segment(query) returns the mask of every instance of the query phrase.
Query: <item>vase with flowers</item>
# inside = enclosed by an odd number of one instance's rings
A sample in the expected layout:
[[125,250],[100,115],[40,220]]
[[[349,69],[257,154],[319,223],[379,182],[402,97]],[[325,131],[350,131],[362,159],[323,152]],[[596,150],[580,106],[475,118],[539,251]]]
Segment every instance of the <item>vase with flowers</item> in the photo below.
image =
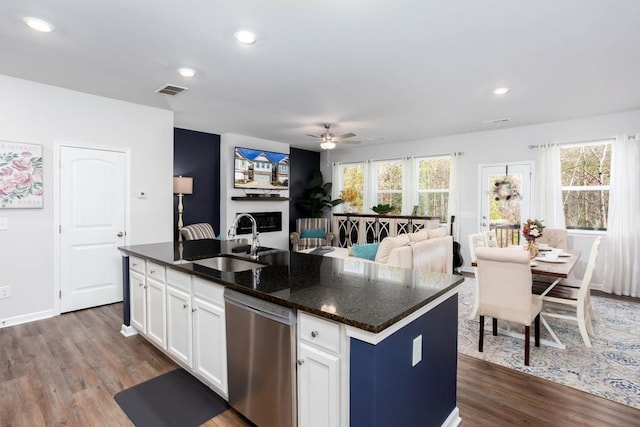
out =
[[538,246],[536,240],[537,238],[542,237],[545,226],[542,223],[543,221],[536,219],[528,219],[526,223],[523,224],[522,232],[527,242],[527,249],[531,259],[535,258],[539,254]]
[[360,194],[357,189],[352,187],[348,187],[341,190],[340,197],[345,203],[344,208],[344,213],[350,213],[355,206],[357,208],[360,202]]

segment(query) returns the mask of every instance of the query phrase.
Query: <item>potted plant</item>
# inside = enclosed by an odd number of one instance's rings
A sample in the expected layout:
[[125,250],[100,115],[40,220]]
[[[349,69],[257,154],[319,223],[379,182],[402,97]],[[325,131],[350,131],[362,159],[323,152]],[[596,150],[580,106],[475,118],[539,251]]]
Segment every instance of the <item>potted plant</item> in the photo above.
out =
[[305,185],[305,195],[296,202],[299,207],[309,212],[310,216],[314,218],[322,218],[324,210],[329,209],[344,202],[340,198],[332,200],[331,198],[332,186],[331,182],[324,183],[322,174],[319,170],[315,170]]

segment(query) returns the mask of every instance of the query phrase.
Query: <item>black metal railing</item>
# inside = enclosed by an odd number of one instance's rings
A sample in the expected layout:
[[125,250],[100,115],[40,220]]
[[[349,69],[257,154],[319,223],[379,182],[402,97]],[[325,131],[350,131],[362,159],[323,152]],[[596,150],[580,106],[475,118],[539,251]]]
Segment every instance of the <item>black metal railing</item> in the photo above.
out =
[[520,224],[490,224],[490,229],[496,233],[497,242],[499,247],[507,247],[510,245],[518,245],[520,241]]

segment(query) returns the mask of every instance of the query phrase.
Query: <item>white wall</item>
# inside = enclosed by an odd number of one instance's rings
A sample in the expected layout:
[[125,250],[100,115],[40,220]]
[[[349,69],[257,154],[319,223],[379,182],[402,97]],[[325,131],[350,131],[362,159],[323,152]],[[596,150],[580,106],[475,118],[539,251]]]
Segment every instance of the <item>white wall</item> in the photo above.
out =
[[[241,189],[234,189],[234,148],[237,146],[245,148],[265,150],[282,153],[290,153],[289,144],[234,134],[222,134],[221,138],[220,155],[220,185],[221,189],[220,194],[221,218],[220,223],[222,236],[225,236],[237,213],[266,212],[282,211],[282,231],[276,232],[261,233],[259,238],[262,246],[288,250],[289,246],[288,230],[289,226],[289,201],[235,201],[230,198],[234,196],[245,196],[245,191]],[[277,192],[282,197],[289,197],[289,190]],[[258,189],[252,192],[260,192]]]
[[[65,89],[0,75],[0,140],[34,143],[43,145],[44,195],[44,209],[0,209],[0,217],[9,218],[9,230],[0,230],[0,286],[11,285],[11,298],[0,300],[0,324],[13,324],[54,314],[54,261],[56,248],[54,248],[54,188],[54,141],[61,141],[100,146],[113,146],[130,150],[130,206],[127,245],[172,240],[173,202],[172,186],[173,164],[173,112],[86,94]],[[143,190],[147,195],[147,199],[136,199],[134,194]]]
[[[535,160],[535,152],[527,146],[550,142],[567,142],[609,138],[622,133],[635,133],[640,131],[640,110],[629,112],[505,129],[449,136],[406,142],[371,145],[333,150],[331,154],[331,162],[351,162],[392,158],[464,152],[461,161],[462,172],[461,177],[460,210],[457,218],[460,228],[460,240],[466,267],[470,261],[467,236],[478,231],[480,222],[478,214],[479,198],[479,185],[478,181],[479,165],[484,164]],[[605,233],[571,232],[569,239],[569,246],[581,250],[583,254],[580,263],[576,268],[578,277],[581,277],[594,236]],[[602,274],[606,257],[606,246],[603,242],[594,277],[594,283],[602,283]],[[331,176],[330,166],[326,165],[326,152],[322,152],[321,162],[323,176]]]

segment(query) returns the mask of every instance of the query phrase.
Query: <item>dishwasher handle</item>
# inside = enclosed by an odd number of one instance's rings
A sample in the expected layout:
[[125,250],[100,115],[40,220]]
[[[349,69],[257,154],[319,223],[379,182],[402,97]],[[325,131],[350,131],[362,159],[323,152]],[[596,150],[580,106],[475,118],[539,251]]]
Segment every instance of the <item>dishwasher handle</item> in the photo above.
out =
[[296,322],[296,317],[294,312],[292,309],[254,297],[227,289],[225,289],[224,297],[226,305],[227,303],[242,309],[247,310],[280,323],[287,325],[294,325]]

